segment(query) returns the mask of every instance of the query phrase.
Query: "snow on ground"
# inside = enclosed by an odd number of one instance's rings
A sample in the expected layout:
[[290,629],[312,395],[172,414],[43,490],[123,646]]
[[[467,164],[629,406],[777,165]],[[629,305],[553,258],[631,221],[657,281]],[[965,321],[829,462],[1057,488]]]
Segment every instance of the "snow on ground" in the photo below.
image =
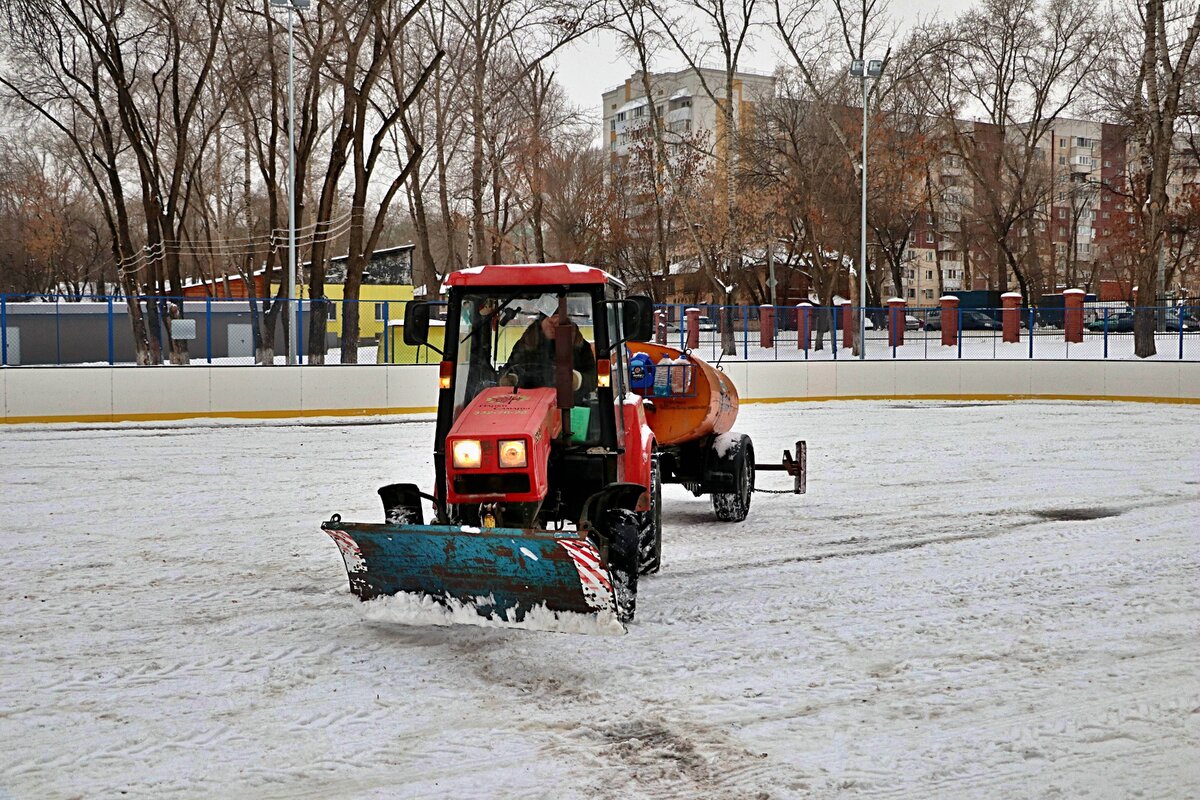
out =
[[[365,621],[348,591],[338,549],[316,526],[331,513],[377,520],[375,487],[388,481],[429,479],[430,419],[293,424],[6,428],[0,435],[0,479],[6,502],[0,558],[0,797],[494,798],[1197,797],[1200,789],[1200,407],[1122,404],[839,403],[747,406],[738,427],[754,436],[760,459],[808,438],[811,474],[807,497],[756,495],[747,523],[715,523],[707,503],[673,487],[666,492],[664,572],[642,582],[638,619],[625,636],[584,636],[470,627],[405,627]],[[761,485],[783,484],[783,476],[764,474]]]

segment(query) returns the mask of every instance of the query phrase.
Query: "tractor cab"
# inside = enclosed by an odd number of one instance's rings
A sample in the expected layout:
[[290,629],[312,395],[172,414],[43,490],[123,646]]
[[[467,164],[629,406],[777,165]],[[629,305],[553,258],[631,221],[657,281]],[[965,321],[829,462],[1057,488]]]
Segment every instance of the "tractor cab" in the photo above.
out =
[[[449,300],[439,378],[439,399],[435,459],[437,505],[447,520],[469,525],[549,526],[578,520],[585,502],[600,487],[644,477],[629,463],[624,405],[627,339],[649,339],[652,310],[649,298],[625,298],[623,283],[598,268],[554,263],[550,265],[490,265],[453,272],[448,278]],[[412,300],[405,309],[405,343],[428,345],[429,304]]]

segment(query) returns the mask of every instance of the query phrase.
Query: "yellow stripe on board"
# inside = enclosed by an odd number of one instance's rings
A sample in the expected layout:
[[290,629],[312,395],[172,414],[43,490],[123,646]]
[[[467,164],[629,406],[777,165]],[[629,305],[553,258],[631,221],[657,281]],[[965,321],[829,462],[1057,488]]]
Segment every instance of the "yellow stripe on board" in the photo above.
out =
[[1087,402],[1100,401],[1178,404],[1200,404],[1200,397],[1169,398],[1144,396],[1112,396],[1056,394],[891,394],[889,395],[853,395],[740,399],[740,404],[800,402],[819,402],[843,400],[865,401],[892,400],[933,400],[990,402],[999,401],[1050,400],[1082,401]]
[[[436,413],[436,406],[414,407],[283,410],[182,412],[162,413],[63,415],[17,416],[0,419],[4,424],[58,424],[169,421],[214,418],[241,419],[274,419],[395,415]],[[897,394],[893,395],[872,395],[791,397],[741,399],[742,404],[773,404],[791,402],[803,402],[909,400],[1000,402],[1036,400],[1052,400],[1092,402],[1099,401],[1171,404],[1200,404],[1200,397],[1172,398],[1137,396],[1115,396],[1052,394]]]

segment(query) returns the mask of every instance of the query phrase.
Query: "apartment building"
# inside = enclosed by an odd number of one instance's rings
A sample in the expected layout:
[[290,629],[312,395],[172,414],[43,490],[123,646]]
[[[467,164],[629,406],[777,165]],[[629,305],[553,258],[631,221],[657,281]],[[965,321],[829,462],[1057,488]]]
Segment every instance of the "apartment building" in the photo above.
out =
[[[603,126],[605,141],[614,161],[627,157],[637,142],[642,128],[652,120],[650,105],[652,100],[661,119],[668,143],[676,147],[683,140],[698,134],[708,139],[709,144],[715,144],[722,124],[719,108],[703,87],[707,84],[718,98],[724,99],[724,71],[702,68],[652,74],[649,81],[653,97],[646,97],[641,72],[636,72],[622,84],[602,94]],[[775,77],[740,71],[735,76],[732,101],[740,125],[747,121],[758,99],[774,92]]]
[[[1088,120],[1063,118],[1056,121],[1037,144],[1035,155],[1041,162],[1036,180],[1044,181],[1045,201],[1036,209],[1033,224],[1012,234],[1039,238],[1021,250],[1036,254],[1042,263],[1027,267],[1033,293],[1070,286],[1096,288],[1102,281],[1129,286],[1129,267],[1108,250],[1138,220],[1120,193],[1136,148],[1124,127]],[[904,258],[902,288],[885,279],[884,293],[903,297],[914,305],[935,305],[941,293],[959,290],[1016,289],[1017,281],[999,262],[1000,256],[992,234],[980,221],[986,213],[978,179],[949,145],[930,170],[936,193],[933,211],[920,216]],[[723,95],[723,72],[714,69],[684,70],[650,75],[651,96],[647,98],[640,72],[602,95],[605,142],[615,165],[628,158],[651,119],[651,102],[656,106],[670,147],[679,147],[684,138],[697,137],[714,146],[721,130],[720,109],[704,89],[704,81]],[[756,102],[775,91],[775,77],[746,72],[737,74],[732,100],[741,125],[749,124]],[[976,147],[996,149],[1023,144],[1020,127],[1009,128],[1007,144],[999,127],[980,121],[954,120],[959,132],[974,140]],[[1171,177],[1168,195],[1175,200],[1200,181],[1200,163],[1192,152]],[[1182,268],[1176,282],[1189,295],[1188,285],[1200,282],[1200,264]]]

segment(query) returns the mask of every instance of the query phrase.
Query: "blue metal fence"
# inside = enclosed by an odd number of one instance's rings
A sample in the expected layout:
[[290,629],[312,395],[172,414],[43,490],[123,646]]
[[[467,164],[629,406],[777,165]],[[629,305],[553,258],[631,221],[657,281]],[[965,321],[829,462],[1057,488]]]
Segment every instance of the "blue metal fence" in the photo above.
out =
[[[951,344],[943,344],[940,308],[920,307],[905,309],[903,340],[888,331],[890,309],[868,307],[864,357],[871,360],[932,359],[1134,359],[1133,308],[1085,305],[1079,341],[1068,341],[1061,308],[1043,318],[1035,307],[1017,308],[1017,341],[1004,341],[1002,308],[959,309]],[[135,363],[135,351],[126,297],[65,298],[0,295],[0,365],[114,365]],[[848,305],[831,307],[701,306],[693,351],[705,360],[800,361],[858,358],[845,327],[858,324],[859,310]],[[189,362],[216,366],[256,364],[267,312],[261,300],[210,298],[138,298],[147,326],[153,331],[155,321],[164,361],[168,361],[168,326],[185,342]],[[430,362],[429,352],[404,346],[398,332],[404,299],[359,300],[360,337],[348,347],[361,364]],[[1200,361],[1200,306],[1159,306],[1152,309],[1158,359]],[[325,364],[341,363],[342,323],[350,305],[346,300],[326,300],[327,320],[323,355]],[[686,305],[661,305],[665,343],[686,350],[689,341]],[[300,327],[300,363],[311,363],[308,324],[315,310],[313,300],[296,301]],[[274,363],[285,364],[288,338],[284,331],[285,306],[281,306],[274,324]]]

